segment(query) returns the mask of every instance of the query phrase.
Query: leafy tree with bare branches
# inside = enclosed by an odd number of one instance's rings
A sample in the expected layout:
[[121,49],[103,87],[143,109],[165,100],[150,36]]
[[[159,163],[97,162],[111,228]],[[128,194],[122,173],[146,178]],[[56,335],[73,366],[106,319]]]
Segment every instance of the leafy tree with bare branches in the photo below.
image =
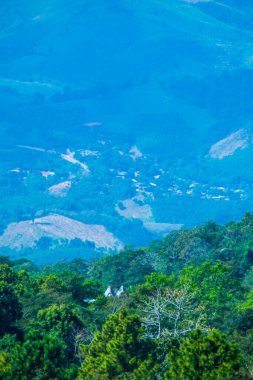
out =
[[155,289],[147,298],[142,301],[142,309],[141,311],[143,316],[142,321],[146,331],[145,336],[152,339],[159,339],[163,337],[179,338],[196,329],[207,330],[205,323],[205,316],[202,307],[194,302],[194,296],[185,287],[181,289],[177,289],[170,287],[164,289],[160,288]]

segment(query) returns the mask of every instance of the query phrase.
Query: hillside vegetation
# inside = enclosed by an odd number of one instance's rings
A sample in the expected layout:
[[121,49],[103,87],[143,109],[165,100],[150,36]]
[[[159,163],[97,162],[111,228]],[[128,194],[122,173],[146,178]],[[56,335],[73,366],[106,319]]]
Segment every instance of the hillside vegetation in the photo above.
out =
[[222,226],[211,221],[197,228],[171,232],[164,239],[155,241],[145,248],[134,249],[129,246],[119,253],[107,255],[95,261],[85,261],[78,259],[68,262],[60,261],[52,265],[36,266],[27,259],[10,260],[6,255],[0,257],[0,377],[5,380],[42,379],[61,379],[96,380],[100,379],[135,380],[168,380],[253,379],[253,215],[247,213],[240,222],[232,222]]

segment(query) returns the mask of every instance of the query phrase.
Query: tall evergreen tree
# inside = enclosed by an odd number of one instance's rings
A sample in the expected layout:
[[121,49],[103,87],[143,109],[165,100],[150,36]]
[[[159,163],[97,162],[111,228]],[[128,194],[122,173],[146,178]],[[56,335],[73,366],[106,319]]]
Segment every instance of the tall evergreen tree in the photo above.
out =
[[239,352],[237,345],[233,342],[229,342],[224,334],[221,333],[217,330],[213,330],[210,334],[206,336],[200,331],[193,331],[190,336],[180,341],[179,348],[172,349],[167,356],[167,361],[169,369],[165,375],[165,380],[218,380],[231,379],[239,368],[241,358]]
[[148,346],[144,342],[140,340],[142,333],[141,322],[137,316],[129,315],[123,310],[117,314],[110,316],[104,325],[101,332],[97,332],[93,341],[90,345],[83,348],[85,357],[82,367],[79,374],[79,379],[86,380],[105,379],[118,379],[131,374],[134,370],[138,368],[142,361],[148,358]]

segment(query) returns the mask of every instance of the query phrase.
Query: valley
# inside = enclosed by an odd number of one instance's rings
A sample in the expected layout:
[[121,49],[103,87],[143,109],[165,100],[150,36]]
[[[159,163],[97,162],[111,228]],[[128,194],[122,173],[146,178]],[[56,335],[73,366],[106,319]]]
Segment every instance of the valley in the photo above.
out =
[[124,245],[142,246],[172,230],[197,226],[207,220],[225,223],[231,220],[238,220],[253,207],[252,130],[252,39],[253,35],[252,8],[248,0],[242,9],[238,1],[164,1],[150,0],[146,2],[125,0],[116,6],[114,1],[76,1],[71,4],[65,0],[43,6],[40,2],[32,3],[27,0],[21,3],[4,1],[1,11],[0,62],[0,152],[2,159],[0,163],[0,237],[14,223],[26,223],[37,218],[59,215],[87,225],[102,226]]

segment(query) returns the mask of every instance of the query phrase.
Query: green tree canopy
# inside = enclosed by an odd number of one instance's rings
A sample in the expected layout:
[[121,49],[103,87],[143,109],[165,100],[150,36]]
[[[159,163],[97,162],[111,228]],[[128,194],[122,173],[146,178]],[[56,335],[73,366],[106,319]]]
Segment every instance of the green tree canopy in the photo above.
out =
[[15,286],[4,281],[0,281],[0,336],[4,335],[6,332],[10,331],[14,322],[21,318],[22,314],[22,308],[15,289]]
[[79,375],[79,379],[86,380],[105,379],[119,379],[121,375],[131,373],[138,368],[142,361],[148,357],[147,349],[148,348],[141,339],[142,333],[141,322],[137,316],[129,315],[123,310],[117,314],[111,315],[103,326],[102,331],[96,333],[93,341],[89,346],[83,347],[85,357]]
[[83,323],[71,306],[62,304],[63,305],[53,305],[43,310],[40,310],[34,323],[35,328],[43,332],[48,332],[53,335],[58,337],[64,341],[68,345],[69,350],[72,357],[74,353],[75,337],[83,327]]
[[234,375],[239,368],[241,359],[237,345],[233,342],[229,342],[224,334],[221,333],[217,330],[213,330],[209,335],[205,336],[201,331],[193,331],[190,336],[180,341],[179,348],[172,349],[170,353],[167,356],[167,361],[169,369],[165,375],[165,380],[216,380],[231,379],[232,375]]
[[41,380],[48,379],[63,380],[71,378],[71,374],[74,375],[75,369],[70,366],[68,369],[67,352],[67,348],[65,343],[56,336],[50,334],[46,334],[37,330],[31,330],[27,336],[24,344],[17,343],[8,353],[4,352],[0,352],[0,377],[6,380],[16,380],[35,379]]

